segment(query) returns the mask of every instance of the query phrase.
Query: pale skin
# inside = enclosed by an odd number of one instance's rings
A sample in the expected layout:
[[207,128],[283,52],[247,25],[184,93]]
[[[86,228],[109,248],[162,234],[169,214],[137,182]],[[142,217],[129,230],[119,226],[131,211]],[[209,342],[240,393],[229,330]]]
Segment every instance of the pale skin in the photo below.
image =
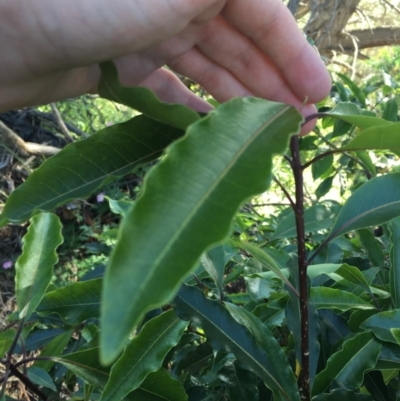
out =
[[314,104],[328,95],[331,84],[330,77],[318,54],[307,42],[290,13],[281,0],[67,0],[63,1],[45,0],[0,0],[0,113],[15,108],[47,103],[96,91],[100,75],[99,62],[113,60],[117,66],[121,83],[128,86],[142,85],[154,90],[163,101],[181,103],[200,111],[209,111],[211,106],[188,90],[173,73],[164,66],[199,83],[221,103],[237,96],[256,96],[295,105],[306,116],[315,112]]

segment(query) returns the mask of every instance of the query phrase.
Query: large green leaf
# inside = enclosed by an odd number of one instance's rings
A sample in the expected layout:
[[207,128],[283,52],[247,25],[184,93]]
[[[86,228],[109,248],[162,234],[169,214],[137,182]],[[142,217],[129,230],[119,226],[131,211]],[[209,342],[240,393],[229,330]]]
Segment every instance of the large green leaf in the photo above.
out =
[[390,233],[390,241],[391,245],[390,252],[390,262],[389,279],[390,291],[392,303],[395,309],[400,309],[400,218],[396,218],[391,221],[388,226]]
[[124,400],[129,401],[187,401],[188,398],[185,392],[183,385],[177,380],[172,378],[168,372],[162,368],[156,372],[152,372],[147,375],[140,387],[128,395]]
[[[271,389],[282,394],[283,399],[292,401],[299,400],[299,395],[292,371],[288,362],[284,356],[279,345],[273,337],[269,335],[262,340],[263,344],[267,343],[271,346],[266,350],[259,344],[252,333],[245,327],[234,319],[221,303],[207,299],[199,289],[192,287],[183,286],[174,300],[173,304],[177,315],[186,320],[190,320],[203,329],[209,341],[215,350],[226,352],[232,352],[240,363],[260,377]],[[265,332],[259,329],[260,336]]]
[[346,311],[354,308],[357,309],[374,309],[374,306],[364,301],[353,293],[336,289],[325,287],[312,287],[310,290],[310,299],[315,305],[317,309],[321,308],[338,309],[342,311]]
[[95,279],[86,281],[75,283],[47,293],[35,311],[44,315],[53,313],[57,313],[70,325],[77,325],[88,319],[99,317],[100,309],[100,302],[102,279]]
[[253,98],[241,98],[229,101],[189,128],[186,136],[169,147],[165,158],[148,174],[142,194],[124,220],[120,232],[120,238],[106,272],[103,294],[101,346],[103,363],[109,363],[115,359],[132,329],[147,311],[170,300],[182,279],[193,268],[203,252],[214,243],[223,241],[229,232],[231,221],[240,204],[246,199],[265,190],[271,181],[272,156],[284,152],[291,134],[298,132],[302,117],[293,107]]
[[28,318],[35,309],[42,299],[51,280],[53,275],[53,266],[57,263],[58,259],[56,252],[57,247],[63,242],[63,238],[61,234],[61,223],[56,215],[49,213],[42,213],[32,217],[27,233],[23,239],[23,247],[21,256],[18,259],[16,265],[16,295],[19,314],[19,318]]
[[102,394],[101,401],[120,401],[128,394],[139,387],[143,381],[150,372],[154,372],[160,369],[167,353],[171,348],[177,344],[181,336],[187,325],[187,322],[179,320],[172,309],[152,319],[144,325],[138,336],[132,339],[125,349],[124,353],[111,368],[110,378]]
[[368,284],[368,283],[365,278],[361,272],[357,267],[351,266],[347,264],[343,264],[336,272],[336,274],[337,274],[350,282],[355,284],[371,295],[372,295],[372,293]]
[[352,194],[343,207],[332,228],[328,240],[330,240],[349,231],[367,227],[379,225],[392,219],[400,214],[400,172],[377,177],[364,184]]
[[51,377],[44,369],[33,366],[28,368],[27,373],[28,378],[34,383],[42,387],[50,388],[51,390],[56,391],[58,391],[57,390],[53,381]]
[[[366,129],[360,133],[352,140],[340,150],[354,150],[377,149],[391,150],[396,153],[400,152],[400,123],[388,123],[387,120],[383,126],[377,126]],[[386,121],[380,119],[377,121]]]
[[146,88],[142,87],[132,87],[128,88],[120,85],[116,68],[112,62],[105,62],[100,65],[102,75],[98,87],[98,91],[100,96],[110,100],[118,102],[137,110],[151,118],[171,126],[184,130],[191,124],[200,118],[199,114],[193,110],[185,106],[178,104],[170,104],[160,101],[153,92]]
[[157,159],[165,148],[172,142],[183,135],[183,131],[152,120],[145,116],[138,116],[124,123],[112,126],[104,129],[86,139],[69,145],[56,155],[47,160],[27,178],[25,182],[12,192],[6,203],[0,218],[0,227],[8,222],[21,223],[27,220],[38,210],[49,211],[62,204],[77,198],[86,198],[94,191],[113,180],[130,172],[140,165]]
[[375,366],[382,346],[374,338],[372,332],[365,332],[359,334],[343,343],[342,349],[329,357],[326,368],[316,376],[312,390],[313,397],[325,392],[334,380],[341,386],[345,386],[358,387],[362,384],[365,371],[371,369]]
[[[340,206],[330,206],[322,204],[319,204],[308,208],[304,211],[305,227],[305,232],[316,232],[320,230],[329,228],[332,224],[334,219],[340,210]],[[286,238],[296,237],[297,233],[296,230],[295,217],[293,212],[290,212],[287,216],[280,221],[271,239]]]
[[357,392],[353,390],[339,389],[334,389],[331,393],[323,394],[318,395],[312,398],[312,401],[373,401],[370,395]]
[[393,342],[393,343],[397,344],[397,340],[391,331],[392,328],[400,328],[400,309],[396,309],[391,311],[381,312],[374,315],[368,318],[360,327],[366,330],[372,330],[376,337],[383,341]]
[[365,250],[372,265],[378,267],[384,266],[385,262],[384,254],[382,248],[381,244],[374,235],[371,230],[367,229],[358,230],[358,232],[360,239],[362,245]]

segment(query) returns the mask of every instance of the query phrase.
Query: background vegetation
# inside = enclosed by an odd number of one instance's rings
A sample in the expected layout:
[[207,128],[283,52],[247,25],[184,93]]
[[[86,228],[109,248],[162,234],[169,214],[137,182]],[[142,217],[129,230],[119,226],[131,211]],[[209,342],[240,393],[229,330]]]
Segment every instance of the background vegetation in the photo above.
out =
[[[399,239],[400,193],[398,99],[399,95],[398,30],[399,5],[394,1],[290,1],[288,6],[329,65],[334,83],[329,97],[318,105],[318,127],[306,137],[296,138],[302,118],[293,108],[257,99],[236,99],[219,107],[207,118],[183,107],[161,104],[148,90],[121,88],[112,65],[104,64],[100,97],[88,96],[38,108],[0,115],[2,142],[0,240],[1,292],[2,298],[0,344],[2,384],[1,400],[59,399],[94,400],[314,400],[397,400],[400,393],[400,282]],[[181,78],[192,90],[212,101],[194,82]]]

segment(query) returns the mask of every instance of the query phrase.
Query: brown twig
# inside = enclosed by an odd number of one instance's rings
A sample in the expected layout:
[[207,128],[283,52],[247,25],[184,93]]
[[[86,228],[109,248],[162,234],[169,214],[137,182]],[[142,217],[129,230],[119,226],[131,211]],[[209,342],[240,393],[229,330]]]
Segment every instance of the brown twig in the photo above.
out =
[[71,136],[67,127],[63,120],[59,111],[55,103],[51,103],[50,105],[54,116],[57,123],[59,127],[61,132],[64,136],[67,142],[72,143],[74,140]]

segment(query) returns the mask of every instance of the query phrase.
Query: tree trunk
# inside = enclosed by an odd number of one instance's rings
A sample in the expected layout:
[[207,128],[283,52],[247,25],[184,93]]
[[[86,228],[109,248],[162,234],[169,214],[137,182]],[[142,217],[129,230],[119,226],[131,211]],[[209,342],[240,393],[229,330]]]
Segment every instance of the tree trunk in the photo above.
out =
[[339,47],[340,40],[343,35],[342,33],[348,22],[361,0],[311,0],[309,1],[311,12],[311,16],[305,28],[305,32],[308,37],[312,39],[319,50],[322,54],[330,53],[330,49]]

